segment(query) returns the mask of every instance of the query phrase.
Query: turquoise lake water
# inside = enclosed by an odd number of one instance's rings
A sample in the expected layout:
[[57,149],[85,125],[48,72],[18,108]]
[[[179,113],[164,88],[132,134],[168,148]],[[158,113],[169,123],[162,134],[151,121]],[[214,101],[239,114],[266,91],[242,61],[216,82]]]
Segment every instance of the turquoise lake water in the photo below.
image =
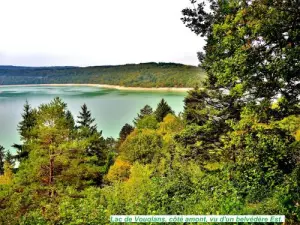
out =
[[118,137],[119,131],[126,122],[131,124],[134,118],[142,107],[148,104],[154,109],[160,100],[164,98],[176,113],[183,111],[185,93],[176,92],[132,91],[126,91],[114,89],[107,89],[96,87],[84,87],[80,86],[64,87],[27,86],[22,87],[13,86],[9,87],[0,87],[0,144],[14,153],[14,149],[10,147],[13,143],[20,143],[19,135],[17,131],[17,125],[21,119],[21,115],[26,99],[32,107],[36,107],[43,103],[48,103],[55,97],[60,97],[66,102],[76,121],[81,106],[85,103],[95,119],[99,130],[103,130],[103,137]]

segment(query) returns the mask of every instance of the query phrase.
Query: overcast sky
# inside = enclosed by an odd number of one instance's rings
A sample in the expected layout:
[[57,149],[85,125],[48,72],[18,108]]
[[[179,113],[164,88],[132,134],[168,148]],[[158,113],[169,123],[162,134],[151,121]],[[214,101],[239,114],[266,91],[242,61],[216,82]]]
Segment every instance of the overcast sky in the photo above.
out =
[[197,36],[184,26],[181,20],[181,10],[189,5],[189,0],[0,0],[0,65],[45,66],[60,66],[67,65],[78,66],[111,65],[146,62],[175,62],[193,65],[198,64],[196,52],[202,49],[204,42],[202,38]]

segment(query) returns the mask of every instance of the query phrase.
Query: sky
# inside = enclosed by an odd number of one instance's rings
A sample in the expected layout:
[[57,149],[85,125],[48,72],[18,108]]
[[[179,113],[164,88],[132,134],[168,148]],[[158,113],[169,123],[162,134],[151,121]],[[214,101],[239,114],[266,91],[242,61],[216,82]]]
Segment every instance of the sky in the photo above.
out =
[[83,66],[106,65],[116,65],[130,63],[155,62],[173,62],[194,65],[198,64],[196,52],[202,49],[205,43],[204,39],[187,29],[180,19],[182,17],[181,10],[190,5],[190,0],[25,0],[0,0],[0,65],[37,66]]

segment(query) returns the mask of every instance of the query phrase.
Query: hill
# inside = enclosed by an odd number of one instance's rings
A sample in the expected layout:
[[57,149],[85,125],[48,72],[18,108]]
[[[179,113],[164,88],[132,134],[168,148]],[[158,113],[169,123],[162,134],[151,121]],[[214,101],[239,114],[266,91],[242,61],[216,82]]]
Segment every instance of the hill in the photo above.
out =
[[130,64],[114,66],[73,67],[28,67],[6,66],[0,66],[0,85],[33,84],[62,84],[71,83],[78,84],[83,83],[119,85],[129,87],[192,87],[205,77],[205,73],[199,68],[194,66],[172,63],[154,63],[150,63],[134,64]]

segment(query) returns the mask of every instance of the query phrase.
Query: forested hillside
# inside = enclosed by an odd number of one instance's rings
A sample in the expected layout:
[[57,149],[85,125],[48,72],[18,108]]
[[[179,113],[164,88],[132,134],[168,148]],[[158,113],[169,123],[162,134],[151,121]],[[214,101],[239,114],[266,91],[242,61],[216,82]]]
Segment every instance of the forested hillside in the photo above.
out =
[[[211,0],[211,9],[207,13],[202,3],[183,10],[183,22],[197,34],[207,37],[207,43],[199,58],[207,76],[201,87],[190,90],[184,101],[184,113],[176,115],[165,100],[161,100],[153,110],[149,105],[137,111],[137,116],[124,125],[117,140],[102,138],[101,124],[96,125],[88,107],[84,104],[77,116],[72,115],[63,100],[57,98],[34,109],[26,102],[18,130],[24,144],[14,146],[19,153],[13,157],[0,146],[0,224],[109,224],[110,215],[286,215],[285,225],[300,225],[300,38],[300,9],[298,1],[232,0],[217,1]],[[18,170],[14,172],[12,168],[16,161],[21,162]],[[268,223],[250,222],[246,224],[281,224],[276,222]]]
[[204,79],[205,75],[204,71],[197,67],[172,63],[145,63],[141,64],[132,64],[117,66],[76,67],[24,67],[0,66],[0,85],[23,84],[63,84],[67,83],[82,84],[103,84],[118,85],[130,87],[193,87]]

